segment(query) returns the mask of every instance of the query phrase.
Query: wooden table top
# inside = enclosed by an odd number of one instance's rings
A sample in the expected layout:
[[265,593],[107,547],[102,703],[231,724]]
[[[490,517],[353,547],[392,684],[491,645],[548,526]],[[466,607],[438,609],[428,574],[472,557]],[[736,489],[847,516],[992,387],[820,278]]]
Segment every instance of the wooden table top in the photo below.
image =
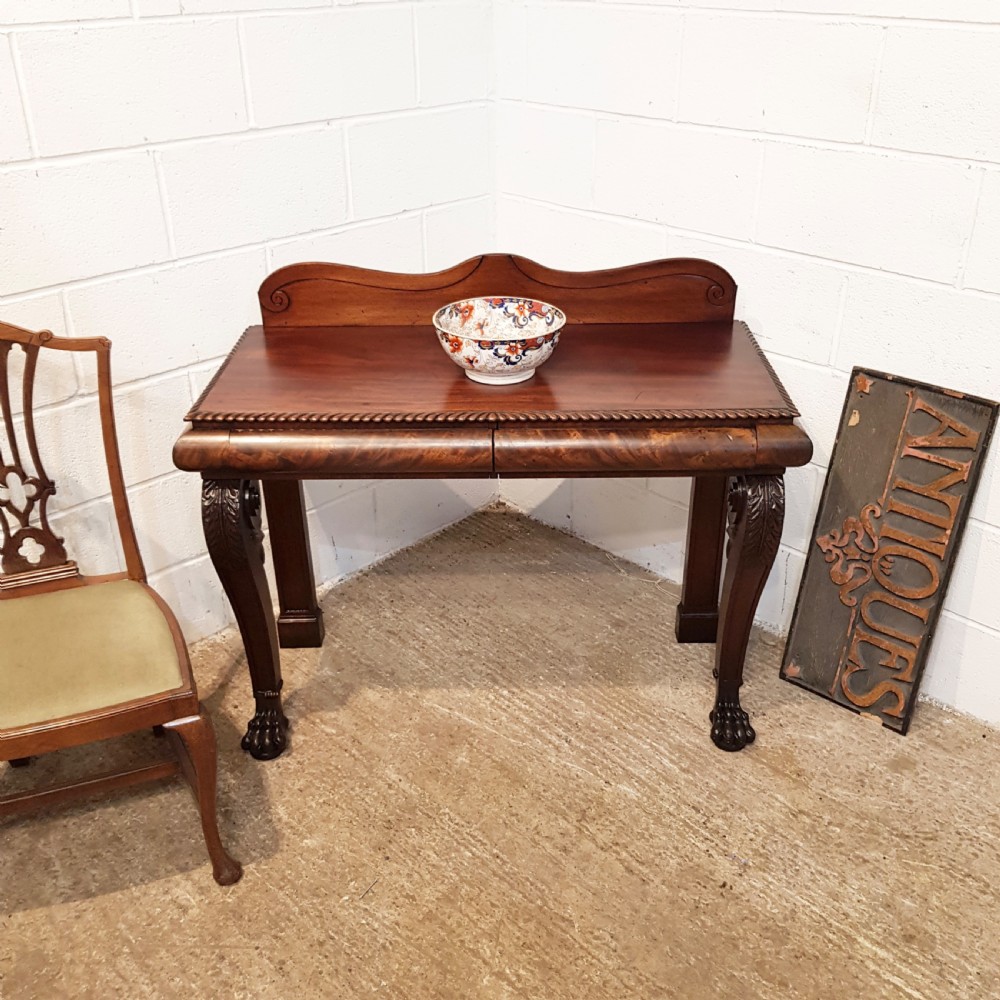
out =
[[696,420],[700,422],[790,422],[798,413],[745,324],[728,322],[581,324],[565,327],[555,351],[530,380],[510,386],[482,385],[469,380],[443,351],[431,325],[293,328],[264,331],[261,326],[248,329],[212,383],[186,417],[197,427],[255,425],[406,423],[414,426],[468,421],[475,423]]

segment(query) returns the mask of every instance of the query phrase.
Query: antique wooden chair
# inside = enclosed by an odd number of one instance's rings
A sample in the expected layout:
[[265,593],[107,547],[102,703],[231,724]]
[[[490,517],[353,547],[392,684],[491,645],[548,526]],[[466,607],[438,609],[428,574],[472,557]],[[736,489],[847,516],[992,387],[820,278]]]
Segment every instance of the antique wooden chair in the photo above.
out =
[[[0,323],[0,658],[0,760],[23,766],[33,755],[152,728],[169,735],[179,758],[83,781],[0,798],[0,817],[183,772],[195,795],[215,879],[224,886],[238,881],[243,871],[221,844],[216,817],[216,748],[212,725],[199,704],[186,647],[175,617],[160,597],[148,586],[129,511],[116,438],[112,403],[108,339],[61,338]],[[35,373],[41,349],[95,353],[101,428],[111,494],[127,572],[83,577],[49,524],[46,505],[56,490],[40,461],[33,411]],[[18,420],[12,401],[20,361],[22,415]]]

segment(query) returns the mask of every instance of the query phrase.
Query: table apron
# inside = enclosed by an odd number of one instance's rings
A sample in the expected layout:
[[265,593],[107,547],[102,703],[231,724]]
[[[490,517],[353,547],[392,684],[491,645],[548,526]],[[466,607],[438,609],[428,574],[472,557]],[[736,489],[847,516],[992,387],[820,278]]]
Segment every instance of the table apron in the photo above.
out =
[[608,425],[466,425],[457,427],[403,428],[381,425],[368,428],[339,428],[258,430],[192,429],[181,436],[173,449],[176,467],[215,478],[477,478],[495,475],[528,476],[691,475],[773,470],[805,464],[812,455],[808,437],[793,424],[750,427],[720,427]]

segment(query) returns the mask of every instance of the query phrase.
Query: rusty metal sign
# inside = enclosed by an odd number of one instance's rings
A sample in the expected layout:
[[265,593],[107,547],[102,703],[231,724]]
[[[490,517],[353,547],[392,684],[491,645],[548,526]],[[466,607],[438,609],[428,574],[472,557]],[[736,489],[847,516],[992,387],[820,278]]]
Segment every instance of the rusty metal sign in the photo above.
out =
[[997,403],[857,367],[852,376],[819,509],[781,669],[782,677],[853,710],[876,716],[884,725],[904,734],[909,726],[920,678],[997,415]]

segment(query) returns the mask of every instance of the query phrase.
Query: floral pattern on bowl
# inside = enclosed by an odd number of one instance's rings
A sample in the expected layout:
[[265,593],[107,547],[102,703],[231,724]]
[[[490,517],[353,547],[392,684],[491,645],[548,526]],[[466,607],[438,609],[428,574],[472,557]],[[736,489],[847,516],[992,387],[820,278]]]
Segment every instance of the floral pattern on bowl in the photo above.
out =
[[525,381],[533,376],[536,368],[551,355],[566,320],[565,314],[557,308],[542,301],[512,296],[492,296],[462,300],[445,305],[434,314],[433,321],[440,343],[450,358],[465,371],[466,376],[474,381],[486,384],[511,384]]

